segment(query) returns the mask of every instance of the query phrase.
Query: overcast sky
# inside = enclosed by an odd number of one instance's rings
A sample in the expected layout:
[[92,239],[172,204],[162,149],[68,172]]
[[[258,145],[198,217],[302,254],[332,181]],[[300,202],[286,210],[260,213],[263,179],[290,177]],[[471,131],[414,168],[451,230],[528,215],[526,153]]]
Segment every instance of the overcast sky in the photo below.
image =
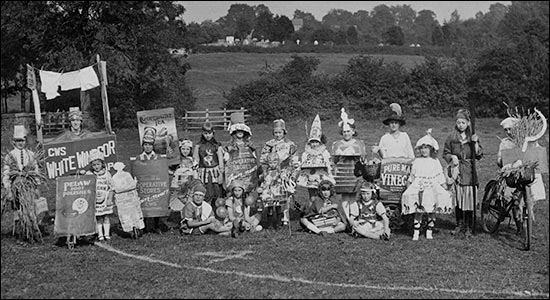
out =
[[353,13],[359,10],[364,10],[371,12],[374,7],[381,4],[385,4],[389,6],[403,5],[405,4],[410,5],[417,13],[423,9],[432,10],[436,15],[436,17],[442,26],[444,20],[449,20],[452,12],[456,9],[462,20],[474,17],[476,13],[480,11],[484,13],[488,12],[491,4],[497,3],[501,3],[505,5],[511,5],[511,1],[177,1],[185,7],[186,11],[183,17],[186,23],[195,22],[200,23],[205,20],[209,19],[214,21],[226,15],[231,5],[235,3],[246,4],[252,6],[262,4],[266,5],[273,14],[284,15],[291,19],[296,9],[306,12],[312,13],[319,22],[333,8],[343,9]]

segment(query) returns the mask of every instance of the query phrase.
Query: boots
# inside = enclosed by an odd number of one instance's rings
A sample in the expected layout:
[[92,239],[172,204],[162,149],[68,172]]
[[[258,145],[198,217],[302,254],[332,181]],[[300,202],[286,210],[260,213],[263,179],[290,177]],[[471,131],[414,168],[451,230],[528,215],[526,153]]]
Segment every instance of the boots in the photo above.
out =
[[414,230],[414,231],[412,240],[414,241],[418,241],[419,239],[419,235],[420,231],[417,229]]
[[463,231],[464,225],[462,220],[459,220],[458,219],[457,224],[456,228],[452,231],[451,232],[452,235],[457,235]]
[[426,239],[431,240],[433,239],[432,231],[431,229],[427,229],[426,234]]

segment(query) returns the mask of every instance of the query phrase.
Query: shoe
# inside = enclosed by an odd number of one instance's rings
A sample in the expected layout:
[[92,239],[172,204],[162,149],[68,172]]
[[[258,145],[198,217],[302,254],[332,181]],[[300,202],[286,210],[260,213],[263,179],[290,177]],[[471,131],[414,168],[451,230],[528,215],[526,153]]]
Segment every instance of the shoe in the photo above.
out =
[[414,230],[413,236],[412,240],[414,241],[418,241],[419,239],[419,230]]
[[328,233],[324,231],[320,231],[318,234],[319,236],[323,236],[323,237],[327,236]]
[[263,230],[263,227],[261,225],[257,225],[255,228],[255,231],[258,232]]
[[460,220],[457,224],[456,228],[452,231],[451,232],[452,235],[457,235],[462,232],[463,232],[464,228],[463,229],[463,224]]
[[231,237],[236,238],[237,238],[239,234],[238,232],[238,228],[234,226],[233,228],[232,226],[231,233]]
[[289,222],[287,221],[283,221],[282,224],[284,226],[288,226],[289,224]]
[[106,241],[107,240],[111,240],[111,236],[105,236]]
[[466,228],[465,232],[465,236],[466,238],[470,238],[473,237],[472,231],[468,228]]
[[104,241],[105,237],[103,236],[99,236],[98,240],[100,241]]
[[433,239],[432,230],[427,230],[426,233],[426,239],[431,240]]

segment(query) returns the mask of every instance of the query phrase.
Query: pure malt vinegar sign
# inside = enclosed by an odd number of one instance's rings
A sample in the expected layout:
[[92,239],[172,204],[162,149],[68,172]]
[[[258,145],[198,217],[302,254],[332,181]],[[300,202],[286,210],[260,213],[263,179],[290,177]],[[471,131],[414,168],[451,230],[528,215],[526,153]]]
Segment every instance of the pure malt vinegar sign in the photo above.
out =
[[405,191],[407,182],[410,172],[412,164],[413,159],[407,158],[386,158],[381,161],[380,180],[380,186],[381,188],[394,194],[396,199],[401,199],[401,194]]

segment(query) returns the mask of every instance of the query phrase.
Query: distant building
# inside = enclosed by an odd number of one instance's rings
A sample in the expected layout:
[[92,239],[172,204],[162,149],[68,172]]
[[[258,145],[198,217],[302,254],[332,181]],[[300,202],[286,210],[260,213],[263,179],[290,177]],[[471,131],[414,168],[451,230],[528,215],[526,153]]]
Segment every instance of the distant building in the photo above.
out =
[[234,45],[235,43],[235,37],[233,36],[226,36],[225,41],[226,43],[230,45]]
[[295,32],[300,30],[303,26],[303,19],[301,18],[296,18],[292,20],[292,23],[294,27],[294,30]]

